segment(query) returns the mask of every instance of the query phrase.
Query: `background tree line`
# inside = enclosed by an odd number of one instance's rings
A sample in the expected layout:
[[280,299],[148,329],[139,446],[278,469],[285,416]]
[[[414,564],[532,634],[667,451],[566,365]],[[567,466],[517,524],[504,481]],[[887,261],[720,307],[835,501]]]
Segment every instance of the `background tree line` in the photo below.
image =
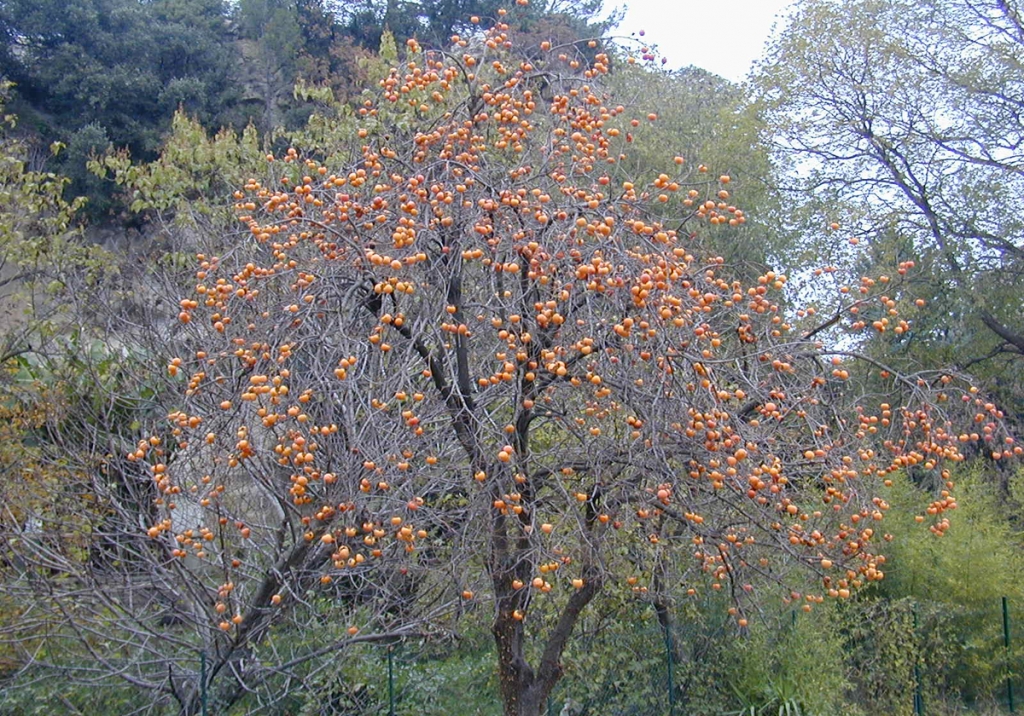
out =
[[[292,93],[297,82],[330,86],[340,99],[358,94],[367,79],[360,63],[379,48],[382,31],[387,27],[400,43],[415,35],[431,47],[447,47],[452,34],[467,27],[469,16],[493,17],[500,4],[495,0],[446,0],[441,2],[292,0],[86,0],[38,2],[15,0],[0,7],[0,74],[16,86],[8,106],[20,116],[22,131],[31,133],[42,148],[57,140],[67,147],[46,165],[70,177],[69,194],[90,197],[87,213],[94,220],[107,218],[116,204],[110,190],[84,170],[87,157],[110,147],[127,148],[138,161],[155,158],[175,110],[181,109],[212,129],[227,127],[240,130],[251,123],[266,132],[278,127],[298,128],[314,109]],[[564,36],[599,36],[607,25],[598,18],[599,2],[582,3],[538,3],[521,22]]]

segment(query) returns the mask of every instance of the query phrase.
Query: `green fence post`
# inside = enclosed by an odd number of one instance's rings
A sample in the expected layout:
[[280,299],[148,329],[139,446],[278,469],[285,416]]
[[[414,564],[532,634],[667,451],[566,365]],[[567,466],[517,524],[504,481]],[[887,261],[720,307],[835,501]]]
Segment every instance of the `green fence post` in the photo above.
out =
[[207,716],[208,711],[207,696],[207,692],[206,661],[205,651],[201,651],[200,656],[201,675],[200,680],[201,712],[201,716]]
[[[922,716],[923,712],[923,698],[922,696],[919,658],[915,653],[914,670],[915,689],[914,692],[914,712],[916,716]],[[916,605],[912,608],[914,637],[917,637],[918,623],[918,617]]]
[[669,716],[674,716],[675,710],[674,677],[673,650],[672,636],[670,629],[667,625],[664,631],[665,635],[667,674],[668,698],[669,710],[668,712]]
[[387,650],[388,680],[389,716],[395,716],[394,678],[393,669],[393,645],[388,645]]
[[1006,685],[1008,706],[1010,713],[1015,713],[1015,708],[1012,679],[1012,675],[1009,671],[1011,660],[1011,650],[1010,627],[1008,604],[1008,600],[1006,596],[1002,596],[1002,609],[1004,640],[1004,647],[1006,651],[1008,672],[1007,674]]

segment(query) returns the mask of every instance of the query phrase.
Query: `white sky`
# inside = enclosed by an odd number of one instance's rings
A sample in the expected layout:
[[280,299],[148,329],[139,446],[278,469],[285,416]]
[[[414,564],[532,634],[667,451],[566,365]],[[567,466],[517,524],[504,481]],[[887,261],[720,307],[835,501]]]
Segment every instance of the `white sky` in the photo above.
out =
[[605,0],[605,7],[609,9],[617,6],[626,8],[625,19],[611,34],[627,36],[645,30],[643,40],[657,45],[661,55],[668,59],[667,67],[674,68],[695,65],[737,82],[744,79],[753,61],[759,58],[777,15],[791,4],[791,0],[728,0],[724,3],[710,0]]

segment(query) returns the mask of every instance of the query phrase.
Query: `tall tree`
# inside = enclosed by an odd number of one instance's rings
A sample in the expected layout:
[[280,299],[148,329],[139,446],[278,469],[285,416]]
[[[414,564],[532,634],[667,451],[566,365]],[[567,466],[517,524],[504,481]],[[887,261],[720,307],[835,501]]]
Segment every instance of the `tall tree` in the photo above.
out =
[[0,20],[14,45],[8,47],[2,72],[17,84],[18,91],[44,112],[55,114],[63,126],[73,130],[90,123],[102,125],[117,144],[128,144],[139,151],[156,149],[159,134],[147,130],[145,119],[154,115],[161,81],[154,69],[151,19],[144,6],[134,0],[77,0],[73,2],[16,2],[4,3]]
[[180,104],[212,121],[218,116],[229,88],[232,63],[224,3],[219,0],[162,0],[146,4],[133,0],[77,0],[68,3],[26,2],[15,0],[0,8],[0,21],[10,42],[6,44],[1,71],[17,84],[19,93],[54,123],[56,132],[68,133],[90,124],[102,127],[113,142],[143,155],[156,151],[164,124]]
[[[452,34],[470,31],[472,27],[471,18],[476,17],[491,23],[505,4],[497,0],[444,0],[425,2],[418,0],[342,0],[340,14],[349,33],[360,44],[370,49],[377,49],[383,32],[388,31],[401,41],[413,37],[431,48],[444,48],[450,46]],[[541,28],[550,39],[555,28],[561,28],[561,36],[576,39],[602,36],[615,21],[601,18],[602,0],[585,0],[575,3],[558,0],[547,0],[532,4],[516,15],[517,29]]]
[[807,248],[831,254],[838,264],[850,253],[845,237],[868,243],[868,250],[858,249],[858,270],[878,261],[915,255],[926,279],[918,290],[932,308],[916,312],[910,330],[884,333],[879,349],[899,360],[955,363],[978,374],[1020,419],[1024,414],[1024,336],[1019,324],[1024,257],[1022,121],[1024,96],[1019,69],[1024,61],[1024,28],[1018,3],[1001,0],[844,0],[840,2],[809,0],[799,4],[787,27],[773,42],[756,82],[768,112],[768,133],[788,174],[789,203],[815,225],[808,234],[820,243],[830,220],[842,219],[844,243],[828,249],[818,243]]
[[245,84],[257,93],[256,98],[262,105],[262,127],[270,131],[281,123],[281,108],[291,95],[298,70],[297,61],[303,41],[296,4],[287,0],[240,0],[236,10],[236,19],[245,42],[243,53],[252,73]]
[[234,83],[239,70],[239,61],[227,21],[228,7],[224,0],[158,0],[149,6],[153,19],[154,62],[164,87],[160,95],[162,120],[166,120],[169,113],[181,108],[210,126],[218,127],[232,120],[230,108],[238,99],[238,90]]
[[138,158],[153,158],[175,109],[184,108],[211,125],[245,120],[229,111],[235,102],[235,48],[226,19],[226,4],[221,0],[157,0],[145,3],[134,0],[77,0],[57,3],[12,1],[0,6],[0,24],[6,43],[0,54],[0,73],[14,81],[20,102],[14,105],[44,146],[57,139],[68,145],[68,150],[59,154],[50,166],[70,176],[69,195],[86,195],[91,199],[86,211],[92,219],[106,217],[115,203],[108,187],[88,175],[84,165],[92,152],[103,153],[109,144],[129,148]]

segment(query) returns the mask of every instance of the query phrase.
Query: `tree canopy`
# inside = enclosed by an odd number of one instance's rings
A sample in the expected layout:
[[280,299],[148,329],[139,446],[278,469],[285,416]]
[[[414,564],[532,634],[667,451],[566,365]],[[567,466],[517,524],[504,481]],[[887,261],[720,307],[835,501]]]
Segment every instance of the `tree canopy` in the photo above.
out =
[[791,203],[820,228],[831,219],[842,219],[842,234],[871,246],[861,264],[913,256],[922,268],[920,294],[935,305],[915,316],[914,329],[885,341],[883,352],[916,360],[954,363],[979,375],[1016,415],[1022,414],[1021,358],[1024,341],[1018,326],[1022,259],[1020,122],[1022,38],[1020,14],[1011,3],[993,1],[931,0],[920,2],[849,0],[842,2],[803,2],[773,45],[762,65],[757,85],[767,110],[767,137],[775,144]]

